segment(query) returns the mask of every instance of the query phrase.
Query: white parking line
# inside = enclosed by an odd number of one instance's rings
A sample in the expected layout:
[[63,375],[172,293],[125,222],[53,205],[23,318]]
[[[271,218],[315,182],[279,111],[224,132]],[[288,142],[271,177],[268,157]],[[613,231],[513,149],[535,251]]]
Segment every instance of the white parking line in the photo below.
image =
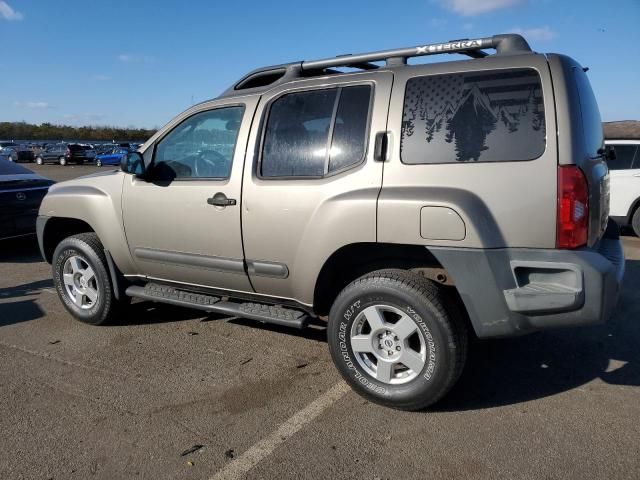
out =
[[349,389],[346,383],[341,381],[304,408],[293,415],[271,434],[254,445],[214,475],[210,480],[238,480],[244,478],[247,473],[261,461],[272,453],[280,445],[317,417],[325,410],[342,397]]

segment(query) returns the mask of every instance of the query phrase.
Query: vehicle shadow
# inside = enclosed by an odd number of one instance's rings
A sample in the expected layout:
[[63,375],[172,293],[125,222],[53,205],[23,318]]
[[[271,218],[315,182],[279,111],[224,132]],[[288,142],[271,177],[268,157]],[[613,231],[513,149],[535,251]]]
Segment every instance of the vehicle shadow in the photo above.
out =
[[146,301],[135,301],[111,322],[106,326],[116,326],[116,327],[137,325],[167,323],[198,319],[206,317],[206,320],[222,320],[230,317],[223,315],[217,315],[193,309],[186,308],[165,304]]
[[0,327],[6,326],[38,319],[44,317],[45,313],[33,299],[23,300],[14,302],[0,303]]
[[225,321],[232,324],[264,330],[326,343],[326,322],[318,319],[312,319],[307,328],[300,330],[294,328],[264,323],[246,318],[234,317],[224,314],[208,313],[203,311],[165,304],[146,301],[136,301],[108,325],[115,326],[123,326],[173,322],[198,319],[202,322]]
[[461,378],[452,391],[435,407],[435,411],[452,411],[478,409],[509,405],[546,397],[580,387],[596,379],[615,385],[640,386],[640,292],[637,287],[640,280],[640,260],[627,260],[625,280],[617,308],[607,324],[599,326],[549,331],[513,339],[485,341],[472,344],[466,366]]
[[53,288],[53,281],[50,279],[43,279],[13,287],[0,288],[0,299],[13,298],[37,294],[43,289],[48,288]]
[[0,241],[0,263],[35,263],[43,261],[39,249],[36,235],[30,235],[23,237],[1,240]]

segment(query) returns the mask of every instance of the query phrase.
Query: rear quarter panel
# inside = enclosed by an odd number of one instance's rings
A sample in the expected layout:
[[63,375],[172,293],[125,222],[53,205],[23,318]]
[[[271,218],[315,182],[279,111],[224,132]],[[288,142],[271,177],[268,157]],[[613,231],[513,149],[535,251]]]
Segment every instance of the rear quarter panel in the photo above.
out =
[[[544,55],[511,55],[470,61],[452,62],[403,68],[396,70],[390,107],[388,127],[391,133],[390,155],[384,166],[384,180],[378,206],[378,242],[479,248],[520,247],[553,248],[555,244],[557,188],[557,152],[554,96],[548,64]],[[540,157],[530,161],[469,162],[434,164],[402,164],[400,145],[406,82],[417,76],[486,71],[507,68],[533,68],[540,74],[546,122],[546,149]],[[424,207],[445,207],[452,210],[462,218],[465,226],[465,238],[453,237],[442,239],[437,234],[427,238],[429,228],[421,227],[421,212]]]

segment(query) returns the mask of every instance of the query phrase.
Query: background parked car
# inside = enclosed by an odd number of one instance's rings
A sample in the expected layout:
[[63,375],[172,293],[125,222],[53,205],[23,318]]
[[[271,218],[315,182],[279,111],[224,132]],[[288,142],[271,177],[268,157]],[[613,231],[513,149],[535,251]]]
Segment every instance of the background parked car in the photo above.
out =
[[36,156],[36,162],[39,166],[45,163],[59,163],[62,165],[66,164],[66,160],[65,156],[67,152],[67,145],[63,143],[58,144],[47,144],[43,150]]
[[58,163],[61,165],[65,165],[70,162],[74,162],[78,164],[82,164],[86,161],[93,161],[95,157],[95,151],[86,145],[78,144],[63,144],[58,144],[48,145],[36,158],[36,163],[40,165],[47,163]]
[[70,153],[67,159],[69,161],[74,162],[81,164],[88,160],[90,162],[95,160],[96,153],[92,146],[83,144],[69,144],[68,149]]
[[21,144],[14,148],[16,149],[18,158],[17,161],[22,162],[34,162],[35,158],[34,152],[30,145]]
[[13,162],[17,162],[18,160],[18,154],[16,150],[12,147],[7,147],[0,149],[0,159],[1,159]]
[[51,180],[37,174],[20,165],[1,159],[0,164],[0,239],[8,238],[25,235],[34,234],[37,216],[41,201],[46,194],[50,186],[55,183]]
[[96,166],[109,165],[119,165],[123,157],[131,151],[125,148],[118,147],[114,147],[109,151],[96,155]]
[[616,158],[608,161],[610,173],[610,215],[622,226],[631,226],[637,236],[640,236],[640,139],[636,140],[607,140],[606,144],[615,147]]

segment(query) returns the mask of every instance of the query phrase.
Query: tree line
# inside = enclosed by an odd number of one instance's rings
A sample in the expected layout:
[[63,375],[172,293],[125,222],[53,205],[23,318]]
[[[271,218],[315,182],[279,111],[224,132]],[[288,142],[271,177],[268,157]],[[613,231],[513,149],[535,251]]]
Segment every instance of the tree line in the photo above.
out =
[[7,140],[68,140],[73,139],[77,140],[110,141],[114,140],[121,141],[145,141],[154,134],[156,130],[137,128],[124,128],[108,126],[85,126],[77,127],[66,125],[59,125],[48,123],[43,123],[39,125],[22,122],[0,122],[0,139]]

